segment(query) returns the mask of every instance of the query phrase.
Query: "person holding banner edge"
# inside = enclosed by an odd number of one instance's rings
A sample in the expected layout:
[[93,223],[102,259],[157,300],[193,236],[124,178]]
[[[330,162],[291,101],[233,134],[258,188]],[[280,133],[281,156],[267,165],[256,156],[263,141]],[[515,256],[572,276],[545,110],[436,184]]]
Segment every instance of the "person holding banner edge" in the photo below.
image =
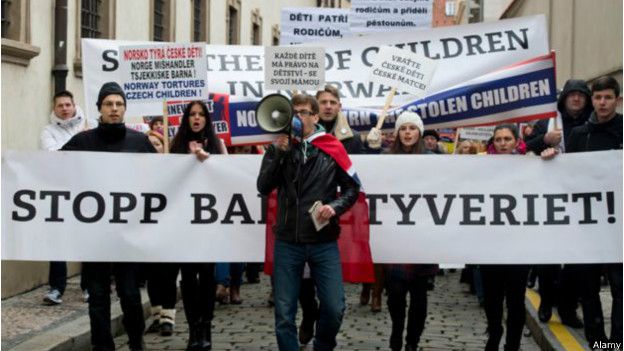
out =
[[[572,129],[566,145],[566,151],[570,153],[609,150],[621,150],[623,146],[623,119],[622,114],[617,113],[616,109],[622,100],[619,82],[610,76],[604,76],[595,80],[591,89],[591,100],[594,110],[585,124]],[[600,290],[600,278],[603,265],[599,264],[581,264],[577,265],[571,265],[581,280],[579,284],[585,329],[585,334],[591,348],[597,348],[595,343],[606,340],[601,302],[599,294]],[[612,298],[611,331],[610,342],[622,344],[623,318],[622,312],[623,284],[623,271],[621,262],[614,262],[606,265]]]
[[[115,278],[116,288],[124,315],[123,323],[129,339],[128,344],[131,350],[144,350],[143,333],[145,326],[138,281],[138,263],[128,262],[84,262],[83,271],[87,284],[92,347],[94,351],[103,351],[114,350],[115,346],[111,332],[110,311],[111,302],[110,297],[110,280],[112,274]],[[124,118],[126,107],[126,100],[124,92],[116,82],[107,82],[101,88],[98,95],[97,106],[100,113],[100,122],[97,128],[82,132],[71,138],[60,150],[65,151],[90,151],[152,153],[156,152],[146,135],[132,130],[125,127]]]
[[[538,154],[549,147],[555,147],[565,152],[564,144],[570,135],[572,129],[585,123],[593,111],[593,107],[591,103],[591,93],[585,81],[576,79],[570,79],[565,83],[557,102],[558,117],[541,120],[536,123],[532,133],[526,138],[527,150]],[[560,265],[537,265],[536,268],[539,281],[539,292],[541,299],[538,311],[538,319],[543,322],[548,322],[552,315],[552,309],[556,302],[559,315],[562,323],[573,328],[582,328],[583,324],[576,314],[576,307],[578,303],[578,277],[572,265],[564,265],[562,269]]]
[[[340,258],[337,241],[340,231],[338,217],[356,203],[359,192],[359,184],[339,166],[334,156],[322,151],[312,143],[319,138],[334,140],[333,145],[342,148],[342,156],[347,157],[343,146],[332,137],[326,134],[318,123],[319,105],[314,97],[302,94],[293,96],[292,104],[301,129],[294,128],[295,140],[290,146],[289,135],[281,134],[265,153],[257,182],[258,191],[265,196],[277,188],[278,218],[275,228],[274,269],[275,324],[278,346],[281,351],[294,351],[299,349],[295,319],[302,277],[305,263],[309,264],[320,302],[320,311],[314,341],[314,350],[333,350],[336,345],[336,336],[341,326],[345,308],[345,301]],[[324,203],[317,208],[317,220],[329,222],[317,231],[309,210],[316,201]],[[337,197],[338,185],[341,191]]]
[[[71,137],[80,132],[97,127],[97,121],[91,119],[87,119],[79,106],[75,104],[73,94],[65,90],[56,93],[53,98],[53,110],[50,115],[50,122],[42,131],[40,137],[40,145],[41,149],[51,151],[58,151]],[[67,278],[67,266],[66,262],[60,261],[52,261],[49,267],[49,279],[50,289],[45,295],[43,299],[46,304],[55,305],[62,303],[62,297],[65,290]],[[88,303],[88,293],[86,289],[86,283],[82,274],[81,279],[80,286],[83,291],[83,300]]]
[[[386,264],[385,269],[385,282],[388,294],[387,303],[392,322],[389,346],[392,351],[401,351],[403,346],[403,333],[406,329],[405,342],[405,351],[416,351],[422,334],[424,330],[427,313],[427,294],[430,280],[438,271],[438,264]],[[405,111],[396,119],[394,133],[396,138],[387,154],[415,155],[420,154],[433,154],[425,146],[422,136],[424,132],[424,126],[421,118],[416,112]],[[406,299],[408,292],[410,296],[409,308],[407,312],[407,328],[405,328],[406,310],[407,306]]]
[[[180,282],[180,287],[185,313],[189,327],[189,339],[187,345],[187,350],[210,350],[212,346],[212,337],[211,330],[214,313],[216,288],[214,263],[197,262],[180,264],[182,278]],[[172,141],[170,151],[177,154],[195,154],[199,161],[205,161],[212,154],[228,154],[225,146],[215,133],[207,106],[201,101],[197,100],[189,103],[184,111],[178,131]]]
[[[521,339],[526,317],[526,312],[524,303],[527,280],[530,266],[522,265],[489,264],[479,265],[481,273],[484,292],[484,305],[487,322],[488,339],[485,347],[486,351],[497,351],[503,334],[502,320],[503,314],[503,300],[506,300],[507,312],[506,325],[507,329],[504,350],[509,351],[516,351],[520,349]],[[501,124],[495,127],[493,136],[487,150],[487,154],[498,155],[526,155],[526,145],[520,137],[519,130],[515,124]],[[541,153],[542,160],[552,159],[558,152],[555,148],[548,148]]]

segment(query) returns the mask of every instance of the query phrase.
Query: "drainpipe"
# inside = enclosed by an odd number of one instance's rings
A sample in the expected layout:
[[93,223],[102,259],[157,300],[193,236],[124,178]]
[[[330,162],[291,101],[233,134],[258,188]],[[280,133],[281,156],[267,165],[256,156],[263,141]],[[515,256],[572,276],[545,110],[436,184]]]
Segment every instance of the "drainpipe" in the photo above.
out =
[[55,17],[54,40],[54,66],[52,70],[54,77],[54,84],[55,94],[66,89],[66,78],[68,73],[67,58],[67,27],[68,9],[67,0],[56,0],[55,7]]

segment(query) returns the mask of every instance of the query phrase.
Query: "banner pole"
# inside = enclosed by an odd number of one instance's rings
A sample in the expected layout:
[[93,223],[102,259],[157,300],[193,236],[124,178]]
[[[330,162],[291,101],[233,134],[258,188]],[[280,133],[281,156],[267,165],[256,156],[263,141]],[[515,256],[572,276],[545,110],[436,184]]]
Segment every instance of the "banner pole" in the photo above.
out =
[[457,148],[457,147],[461,132],[464,129],[462,128],[457,128],[454,142],[453,152],[455,155]]
[[388,110],[392,102],[393,98],[396,93],[396,87],[393,87],[390,92],[387,98],[383,109],[381,112],[377,121],[376,128],[380,130],[381,130]]
[[169,153],[169,146],[168,125],[168,113],[167,102],[165,99],[163,102],[163,135],[164,149],[164,153]]

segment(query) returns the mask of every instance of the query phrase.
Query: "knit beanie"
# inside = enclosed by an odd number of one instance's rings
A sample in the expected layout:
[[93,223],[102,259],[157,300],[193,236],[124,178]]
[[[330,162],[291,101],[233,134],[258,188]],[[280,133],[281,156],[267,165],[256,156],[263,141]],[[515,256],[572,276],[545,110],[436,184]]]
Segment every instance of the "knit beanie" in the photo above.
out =
[[436,130],[425,130],[422,136],[423,138],[427,136],[432,136],[437,140],[435,141],[440,141],[440,137]]
[[414,124],[419,130],[421,136],[424,130],[424,126],[421,117],[417,113],[409,111],[405,111],[400,114],[395,123],[395,132],[394,130],[395,135],[398,135],[398,130],[403,124],[410,123]]
[[107,82],[102,86],[98,95],[98,99],[96,104],[99,110],[101,109],[102,101],[109,95],[117,94],[121,96],[126,104],[126,98],[125,94],[120,85],[115,82]]

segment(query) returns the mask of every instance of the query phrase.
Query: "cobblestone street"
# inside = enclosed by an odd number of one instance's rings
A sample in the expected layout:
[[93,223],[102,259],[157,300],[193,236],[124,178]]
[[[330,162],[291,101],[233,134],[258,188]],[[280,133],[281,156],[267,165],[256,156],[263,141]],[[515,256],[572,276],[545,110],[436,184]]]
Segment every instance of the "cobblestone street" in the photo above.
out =
[[[483,350],[487,336],[485,316],[475,297],[467,292],[468,286],[459,284],[459,272],[436,277],[435,290],[429,293],[429,310],[426,327],[420,345],[422,350]],[[267,301],[269,290],[268,278],[262,277],[261,283],[253,285],[245,284],[241,287],[243,301],[242,305],[217,305],[213,325],[213,350],[277,350],[274,332],[273,308],[269,307]],[[390,330],[390,318],[385,305],[385,296],[382,313],[373,314],[368,306],[359,306],[360,286],[348,284],[346,288],[347,300],[347,309],[339,337],[337,350],[387,350]],[[170,337],[162,337],[156,334],[147,334],[145,339],[148,350],[183,350],[186,346],[188,330],[181,304],[179,301],[174,335]],[[540,350],[525,328],[522,344],[522,351]],[[128,339],[124,336],[115,339],[120,350],[129,350],[124,346]],[[304,350],[312,350],[311,344]],[[147,325],[152,322],[148,319]]]

